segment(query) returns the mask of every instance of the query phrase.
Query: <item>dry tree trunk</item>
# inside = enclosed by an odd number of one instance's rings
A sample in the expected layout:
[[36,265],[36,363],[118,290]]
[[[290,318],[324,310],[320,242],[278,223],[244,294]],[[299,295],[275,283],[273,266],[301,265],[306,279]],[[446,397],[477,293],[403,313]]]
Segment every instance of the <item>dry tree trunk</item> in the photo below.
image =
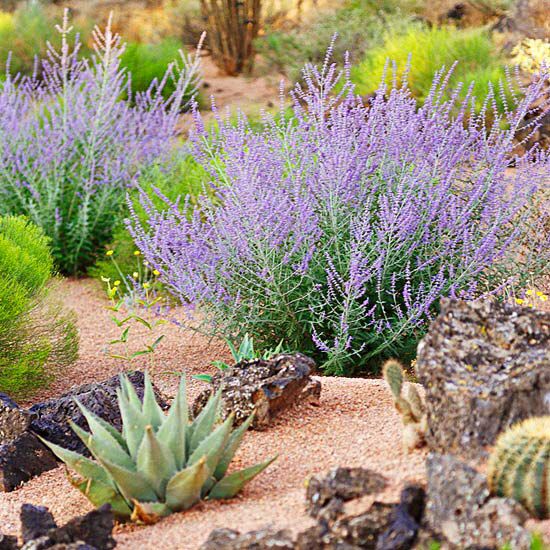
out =
[[206,22],[207,30],[207,40],[211,50],[214,61],[227,75],[234,75],[252,70],[254,54],[253,47],[253,41],[258,35],[260,20],[261,0],[201,0],[201,7],[203,16]]

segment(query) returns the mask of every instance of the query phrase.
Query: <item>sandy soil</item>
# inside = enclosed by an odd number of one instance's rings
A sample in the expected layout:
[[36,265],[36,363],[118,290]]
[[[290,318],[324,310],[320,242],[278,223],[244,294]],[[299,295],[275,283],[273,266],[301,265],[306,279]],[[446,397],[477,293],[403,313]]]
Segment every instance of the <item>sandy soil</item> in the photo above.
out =
[[[383,494],[375,495],[378,500],[395,500],[405,480],[423,481],[425,452],[418,450],[408,456],[402,452],[400,420],[393,407],[389,392],[383,383],[377,380],[333,378],[322,377],[323,390],[320,406],[303,405],[294,409],[266,432],[248,432],[234,466],[241,467],[277,454],[279,459],[265,472],[248,485],[239,497],[230,501],[205,503],[185,513],[176,514],[151,527],[122,526],[117,528],[116,537],[120,549],[155,549],[162,545],[163,549],[194,550],[205,540],[211,529],[219,527],[237,528],[244,531],[270,525],[295,531],[308,526],[311,522],[304,510],[304,482],[311,475],[325,472],[332,467],[344,465],[368,467],[386,476],[388,484]],[[77,312],[81,338],[80,359],[52,386],[33,401],[64,391],[74,384],[103,379],[127,368],[125,363],[107,356],[104,352],[106,342],[116,336],[118,330],[109,318],[110,314],[105,308],[107,303],[95,281],[64,281],[63,287],[67,304]],[[26,502],[48,506],[60,524],[90,509],[87,501],[66,482],[63,469],[59,468],[31,481],[15,492],[0,495],[0,530],[7,534],[17,534],[19,527],[18,515],[21,504]],[[223,344],[183,331],[175,325],[162,325],[156,332],[167,335],[158,350],[152,370],[155,382],[169,396],[173,396],[178,377],[168,372],[185,370],[189,374],[210,371],[209,361],[228,356]],[[201,383],[190,379],[190,394],[200,391]],[[151,335],[139,329],[134,337],[150,340]],[[550,521],[542,526],[550,536]]]

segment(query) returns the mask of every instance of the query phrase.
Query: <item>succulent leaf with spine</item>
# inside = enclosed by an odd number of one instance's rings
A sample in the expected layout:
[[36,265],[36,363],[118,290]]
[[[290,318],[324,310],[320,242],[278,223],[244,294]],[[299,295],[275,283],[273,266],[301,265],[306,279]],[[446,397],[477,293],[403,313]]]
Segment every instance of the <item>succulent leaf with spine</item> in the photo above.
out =
[[424,403],[416,387],[411,384],[407,384],[404,392],[404,374],[402,365],[397,360],[389,360],[384,364],[383,371],[383,375],[391,390],[395,406],[402,418],[403,426],[403,445],[406,451],[409,452],[424,445],[425,441],[424,439],[427,428],[427,417]]
[[491,492],[497,496],[513,498],[524,506],[531,514],[540,519],[550,518],[550,416],[527,419],[504,432],[499,437],[492,452],[488,465],[488,481]]
[[143,404],[140,400],[132,384],[125,375],[121,375],[121,386],[117,391],[118,402],[123,422],[122,433],[77,402],[89,425],[90,434],[72,422],[71,427],[87,446],[95,461],[47,441],[43,441],[77,476],[69,475],[69,479],[96,507],[109,502],[118,518],[151,523],[166,515],[189,508],[202,499],[221,499],[232,498],[253,478],[273,462],[274,458],[248,468],[226,475],[229,466],[252,420],[252,415],[240,426],[233,431],[233,416],[228,417],[222,424],[218,422],[221,394],[217,392],[193,421],[189,422],[185,383],[185,378],[181,379],[179,390],[167,415],[157,403],[150,378],[146,372]]

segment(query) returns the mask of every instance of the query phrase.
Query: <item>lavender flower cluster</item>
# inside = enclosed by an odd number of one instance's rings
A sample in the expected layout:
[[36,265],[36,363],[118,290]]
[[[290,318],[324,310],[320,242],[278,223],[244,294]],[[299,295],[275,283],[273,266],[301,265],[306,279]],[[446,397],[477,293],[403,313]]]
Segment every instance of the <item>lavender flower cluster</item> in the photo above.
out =
[[[292,117],[266,118],[264,129],[254,130],[242,115],[237,125],[220,119],[215,132],[207,132],[196,114],[195,154],[212,175],[212,187],[192,209],[189,200],[171,203],[161,212],[144,192],[141,197],[148,219],[143,225],[134,214],[128,224],[136,242],[148,261],[158,270],[167,289],[206,322],[205,329],[237,340],[248,332],[262,346],[272,346],[283,339],[286,347],[318,355],[327,373],[342,374],[373,369],[387,356],[413,357],[418,344],[443,295],[472,299],[497,291],[508,282],[520,253],[534,196],[550,176],[550,156],[536,147],[515,156],[519,129],[527,137],[549,105],[541,100],[549,77],[543,75],[518,91],[510,78],[517,102],[500,117],[494,108],[494,92],[489,93],[482,113],[476,116],[471,92],[460,102],[457,89],[450,100],[442,99],[449,73],[436,74],[430,95],[419,107],[405,84],[382,85],[374,97],[366,101],[355,95],[348,77],[349,67],[340,72],[329,60],[320,68],[307,67],[304,73],[306,85],[292,92]],[[540,107],[536,114],[529,108],[538,101]]]
[[[95,55],[88,59],[80,59],[78,35],[71,46],[69,42],[71,31],[66,12],[62,25],[57,27],[62,39],[61,49],[57,52],[50,44],[47,58],[39,63],[33,77],[11,75],[8,67],[5,81],[0,84],[0,214],[23,214],[42,228],[51,240],[55,260],[59,269],[66,274],[78,274],[94,262],[98,254],[111,240],[113,229],[123,216],[125,191],[135,184],[140,167],[155,161],[164,155],[171,146],[171,138],[175,135],[182,104],[198,83],[198,57],[192,58],[181,53],[181,59],[170,66],[161,82],[154,82],[149,90],[134,97],[130,96],[130,78],[120,66],[120,57],[124,48],[119,36],[112,32],[110,22],[104,32],[96,28],[93,35]],[[175,91],[167,100],[162,98],[162,89],[171,78],[175,83]]]

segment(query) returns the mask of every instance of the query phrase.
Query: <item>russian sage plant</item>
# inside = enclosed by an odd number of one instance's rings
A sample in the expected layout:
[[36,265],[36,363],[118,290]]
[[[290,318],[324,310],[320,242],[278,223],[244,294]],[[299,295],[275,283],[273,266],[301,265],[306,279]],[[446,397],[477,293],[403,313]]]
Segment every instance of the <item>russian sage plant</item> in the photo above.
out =
[[[125,49],[120,37],[112,33],[110,22],[103,33],[98,27],[93,33],[95,56],[79,59],[80,44],[77,36],[73,46],[69,44],[71,29],[66,12],[62,25],[58,27],[61,38],[61,48],[57,52],[50,44],[47,58],[41,62],[40,77],[12,76],[8,68],[5,81],[0,85],[0,213],[23,214],[42,229],[51,240],[54,258],[60,270],[68,274],[78,274],[93,263],[99,252],[111,241],[113,229],[122,216],[126,190],[134,185],[141,166],[151,164],[164,155],[170,147],[184,99],[197,86],[199,57],[192,58],[180,52],[182,59],[170,65],[163,79],[154,82],[146,92],[131,96],[131,77],[120,67],[120,57]],[[163,88],[173,81],[175,90],[167,99],[163,98]]]
[[[538,116],[529,107],[543,97],[546,75],[516,93],[516,104],[499,116],[491,91],[480,114],[470,90],[462,101],[458,89],[445,100],[448,74],[437,73],[429,97],[418,107],[406,84],[382,85],[372,99],[364,100],[356,95],[348,78],[349,66],[341,72],[328,61],[320,68],[305,69],[305,85],[293,91],[293,116],[267,120],[264,129],[252,129],[243,117],[237,125],[220,121],[215,132],[206,132],[197,114],[196,156],[211,173],[214,198],[205,194],[194,209],[183,200],[160,211],[144,192],[141,201],[149,216],[144,224],[134,215],[129,224],[137,245],[159,273],[164,286],[181,302],[197,309],[208,323],[204,328],[237,341],[247,332],[261,348],[276,345],[282,339],[287,347],[318,355],[327,373],[342,374],[376,369],[385,357],[412,358],[442,295],[473,299],[496,291],[522,273],[517,264],[526,260],[525,229],[530,220],[532,199],[549,175],[549,154],[535,148],[515,157],[515,136],[529,111],[533,128],[548,105],[542,101]],[[511,90],[502,91],[503,102]]]

